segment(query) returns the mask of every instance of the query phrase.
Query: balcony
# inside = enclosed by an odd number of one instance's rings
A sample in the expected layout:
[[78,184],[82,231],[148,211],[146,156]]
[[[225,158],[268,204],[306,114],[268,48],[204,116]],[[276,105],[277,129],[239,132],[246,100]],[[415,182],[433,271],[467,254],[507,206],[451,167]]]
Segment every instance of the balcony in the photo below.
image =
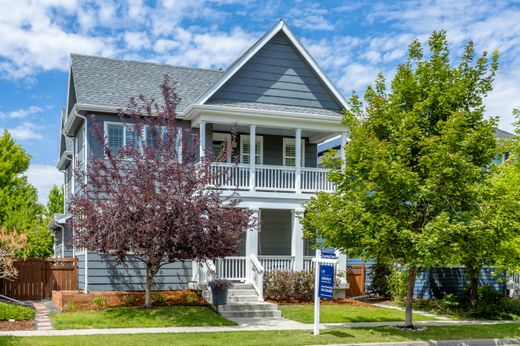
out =
[[295,167],[264,165],[252,165],[225,163],[213,163],[212,170],[216,177],[214,183],[215,185],[225,189],[234,189],[252,191],[285,192],[302,193],[314,193],[319,191],[328,192],[334,191],[334,186],[328,179],[329,170],[321,168],[310,168],[302,167],[298,169]]

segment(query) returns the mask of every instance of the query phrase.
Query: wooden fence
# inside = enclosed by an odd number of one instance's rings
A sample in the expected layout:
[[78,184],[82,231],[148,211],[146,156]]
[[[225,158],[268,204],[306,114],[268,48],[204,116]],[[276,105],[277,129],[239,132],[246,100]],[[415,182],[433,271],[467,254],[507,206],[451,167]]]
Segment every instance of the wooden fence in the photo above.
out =
[[16,261],[15,266],[18,271],[18,277],[13,281],[5,280],[0,280],[0,294],[2,294],[16,299],[29,300],[34,300],[50,298],[52,294],[52,290],[76,290],[78,273],[77,258],[48,258],[44,259],[32,259]]
[[347,281],[349,285],[349,289],[346,290],[346,295],[349,297],[365,295],[365,280],[366,268],[364,264],[362,265],[347,265]]

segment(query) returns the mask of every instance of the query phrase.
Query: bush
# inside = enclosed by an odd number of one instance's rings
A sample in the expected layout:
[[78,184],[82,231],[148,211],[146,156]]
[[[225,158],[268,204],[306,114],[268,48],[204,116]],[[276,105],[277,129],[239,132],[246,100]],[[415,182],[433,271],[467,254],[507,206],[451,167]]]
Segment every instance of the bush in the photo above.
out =
[[392,266],[387,264],[377,263],[371,267],[369,274],[371,284],[371,289],[379,296],[387,298],[391,298],[392,296],[389,284],[388,276],[390,276],[392,272]]
[[98,297],[93,298],[92,303],[97,309],[104,309],[106,305],[107,301],[106,297],[102,296],[98,296]]
[[392,267],[390,275],[387,276],[387,278],[389,293],[393,301],[397,303],[403,303],[406,296],[406,283],[407,279],[406,274],[408,273]]
[[163,295],[159,294],[155,294],[153,297],[153,303],[157,305],[164,305],[166,303],[167,299],[167,297]]
[[23,306],[7,303],[0,302],[0,321],[17,320],[29,320],[33,318],[35,314],[35,310],[31,308]]
[[131,306],[135,305],[136,301],[135,295],[127,294],[122,297],[122,299],[123,303],[127,306]]
[[76,302],[72,301],[67,303],[66,302],[65,311],[75,311],[77,310],[77,306]]

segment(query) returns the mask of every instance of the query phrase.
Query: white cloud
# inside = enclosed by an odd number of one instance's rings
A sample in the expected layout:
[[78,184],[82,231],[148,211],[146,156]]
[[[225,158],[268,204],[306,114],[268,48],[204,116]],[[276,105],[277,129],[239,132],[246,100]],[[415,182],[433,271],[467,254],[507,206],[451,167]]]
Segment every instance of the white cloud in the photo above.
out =
[[304,29],[329,31],[334,30],[334,25],[329,22],[326,18],[328,11],[325,7],[324,9],[320,4],[313,3],[315,4],[306,4],[302,6],[292,8],[287,15],[290,18],[292,18],[291,22],[294,26],[299,27]]
[[9,128],[7,129],[14,139],[21,141],[39,140],[43,138],[43,135],[39,132],[40,128],[32,123],[25,122],[13,128]]
[[151,43],[150,42],[146,33],[142,32],[125,32],[124,35],[124,40],[126,44],[127,47],[132,50],[137,50],[149,47]]
[[55,185],[60,186],[63,182],[63,174],[54,167],[49,165],[37,164],[31,164],[26,174],[29,182],[38,189],[38,198],[41,203],[46,204],[49,192],[51,188]]
[[29,115],[30,115],[42,112],[44,110],[40,107],[36,106],[31,106],[27,108],[22,108],[14,111],[6,112],[0,112],[0,119],[5,118],[19,119],[24,118]]

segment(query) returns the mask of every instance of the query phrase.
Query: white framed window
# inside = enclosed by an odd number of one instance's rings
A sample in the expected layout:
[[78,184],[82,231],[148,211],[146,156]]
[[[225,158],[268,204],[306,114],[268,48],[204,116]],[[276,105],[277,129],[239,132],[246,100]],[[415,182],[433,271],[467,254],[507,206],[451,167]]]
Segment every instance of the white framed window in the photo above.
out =
[[[113,153],[118,153],[122,148],[131,143],[137,141],[137,139],[133,131],[133,125],[113,122],[105,122],[105,134],[109,150]],[[178,157],[180,163],[182,160],[182,129],[177,127],[176,145],[178,149]],[[144,138],[147,145],[151,145],[153,141],[151,132],[148,126],[145,126],[143,133]],[[161,127],[161,135],[164,139],[167,133],[167,127]]]
[[[283,166],[296,166],[296,147],[294,138],[283,138]],[[301,167],[305,166],[305,141],[303,138],[301,141]]]
[[[250,164],[250,135],[240,135],[240,162],[243,164]],[[263,136],[256,136],[255,141],[255,164],[263,164]]]
[[[213,132],[212,139],[212,148],[214,157],[217,158],[220,156],[222,150],[222,146],[225,142],[228,147],[228,149],[231,145],[231,138],[230,134]],[[232,154],[230,151],[227,158],[227,162],[231,162],[231,158]]]

